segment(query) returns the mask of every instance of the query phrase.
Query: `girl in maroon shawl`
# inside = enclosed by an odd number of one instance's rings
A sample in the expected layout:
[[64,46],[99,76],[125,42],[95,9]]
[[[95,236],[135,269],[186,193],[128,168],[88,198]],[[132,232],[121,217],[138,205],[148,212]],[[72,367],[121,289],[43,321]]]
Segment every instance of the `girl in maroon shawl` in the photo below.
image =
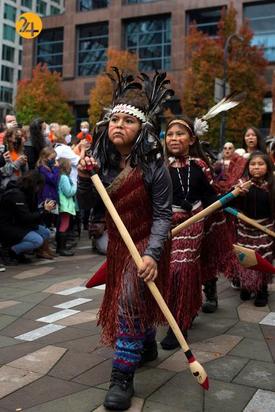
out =
[[[154,124],[154,116],[164,99],[173,92],[166,89],[165,74],[156,74],[153,80],[154,88],[149,77],[144,79],[145,92],[141,90],[140,83],[133,82],[131,77],[123,78],[117,70],[118,80],[114,104],[99,124],[94,135],[95,143],[93,155],[99,166],[99,173],[117,210],[128,230],[143,260],[143,266],[138,271],[131,256],[110,216],[107,214],[107,227],[109,238],[107,253],[108,270],[104,299],[99,314],[99,323],[102,327],[102,335],[104,343],[115,345],[110,387],[105,399],[104,406],[109,409],[124,410],[129,408],[133,394],[133,375],[141,361],[154,360],[157,356],[157,348],[155,338],[155,326],[165,321],[145,282],[155,280],[159,288],[163,291],[163,281],[168,272],[170,249],[167,240],[170,232],[171,214],[171,200],[172,188],[169,173],[163,161],[162,150]],[[86,163],[91,161],[85,157]]]
[[[268,156],[259,151],[256,151],[249,156],[245,179],[250,178],[254,185],[247,191],[245,189],[244,196],[240,196],[233,202],[239,210],[249,217],[257,221],[262,225],[274,231],[275,203],[275,191],[274,168]],[[239,265],[238,278],[241,286],[240,297],[243,300],[248,300],[255,296],[254,306],[265,306],[268,302],[268,283],[272,283],[272,275],[249,269]],[[240,246],[244,246],[257,252],[264,258],[271,262],[274,257],[274,239],[270,236],[240,220],[237,225],[237,241]]]
[[[183,230],[172,239],[172,246],[169,276],[166,299],[179,326],[185,335],[193,320],[202,305],[202,297],[201,290],[203,285],[207,300],[202,309],[208,313],[216,311],[217,306],[216,277],[219,272],[224,272],[230,268],[231,260],[233,258],[232,245],[226,231],[226,223],[222,212],[218,212],[206,219],[202,219]],[[217,200],[216,191],[213,182],[212,174],[206,158],[202,152],[198,138],[195,134],[193,123],[187,119],[174,119],[167,126],[165,141],[169,164],[169,169],[173,185],[173,226],[176,226],[212,203]],[[170,327],[166,336],[161,343],[163,349],[169,350],[178,347],[179,345]]]

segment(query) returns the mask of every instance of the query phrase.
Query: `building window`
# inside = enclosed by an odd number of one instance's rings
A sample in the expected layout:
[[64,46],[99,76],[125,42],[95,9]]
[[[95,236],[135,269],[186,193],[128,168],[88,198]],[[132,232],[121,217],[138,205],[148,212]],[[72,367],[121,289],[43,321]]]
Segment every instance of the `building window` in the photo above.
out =
[[37,2],[36,8],[36,12],[42,15],[43,16],[47,15],[46,14],[47,9],[47,5],[46,2],[41,0],[42,1]]
[[8,4],[5,4],[4,11],[4,19],[6,19],[15,22],[16,18],[16,8]]
[[12,42],[16,41],[15,40],[15,28],[5,24],[4,25],[3,38],[6,40],[8,40]]
[[4,81],[9,82],[13,82],[13,75],[14,69],[10,67],[2,65],[1,76],[1,80]]
[[99,24],[93,24],[88,26],[80,27],[78,33],[78,76],[86,76],[95,75],[101,72],[105,66],[107,57],[106,56],[106,51],[108,47],[108,23],[101,23]]
[[252,41],[252,45],[262,46],[264,49],[266,59],[273,62],[275,61],[275,5],[274,1],[270,2],[262,2],[258,4],[253,4],[244,6],[244,17],[249,19],[250,24],[254,34]]
[[56,71],[62,74],[63,54],[63,31],[62,27],[57,29],[45,30],[41,32],[37,39],[37,46],[36,63],[46,63],[48,67],[51,71]]
[[186,15],[187,21],[186,27],[187,29],[186,33],[188,33],[190,28],[195,26],[199,30],[207,34],[212,37],[217,36],[218,28],[218,24],[221,18],[222,7],[215,7],[217,8],[212,8],[192,10],[188,11]]
[[124,0],[125,4],[133,4],[144,3],[148,3],[153,2],[158,0],[125,0],[125,2]]
[[60,0],[53,0],[51,1],[60,5]]
[[2,86],[0,86],[0,101],[12,104],[13,89],[8,87]]
[[32,9],[32,0],[21,0],[21,5],[27,8]]
[[54,6],[51,6],[50,9],[50,15],[55,15],[60,14],[60,9]]
[[10,62],[14,62],[14,48],[3,44],[2,49],[2,60],[5,60]]
[[80,11],[88,11],[97,9],[104,8],[108,7],[108,0],[78,0],[77,6],[77,10]]
[[139,60],[139,69],[141,70],[148,71],[162,69],[171,69],[171,21],[169,17],[165,17],[163,18],[157,18],[137,20],[126,23],[125,32],[125,46],[128,51],[138,54]]
[[18,59],[18,64],[21,65],[22,65],[22,50],[19,50]]

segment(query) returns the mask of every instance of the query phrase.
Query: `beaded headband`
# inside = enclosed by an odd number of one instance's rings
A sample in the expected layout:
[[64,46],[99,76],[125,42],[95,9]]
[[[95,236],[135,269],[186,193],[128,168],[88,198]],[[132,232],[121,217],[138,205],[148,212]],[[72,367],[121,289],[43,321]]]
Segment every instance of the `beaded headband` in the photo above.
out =
[[146,117],[144,112],[134,106],[126,104],[118,104],[112,109],[111,114],[111,115],[115,113],[126,113],[135,117],[142,121],[141,122],[145,123],[146,121]]
[[169,123],[168,130],[172,125],[176,124],[180,124],[184,126],[191,132],[191,133],[193,137],[194,133],[191,128],[189,124],[185,121],[181,119],[177,119],[173,120]]

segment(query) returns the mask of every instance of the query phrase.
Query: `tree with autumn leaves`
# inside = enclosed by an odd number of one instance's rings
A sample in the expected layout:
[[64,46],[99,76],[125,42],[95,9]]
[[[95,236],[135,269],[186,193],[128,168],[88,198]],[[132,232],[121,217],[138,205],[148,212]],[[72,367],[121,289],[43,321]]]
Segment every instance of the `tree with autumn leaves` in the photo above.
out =
[[34,118],[39,117],[48,123],[57,122],[61,124],[74,125],[75,120],[67,102],[61,86],[61,77],[59,73],[55,72],[50,72],[46,65],[38,64],[33,70],[32,80],[23,80],[19,81],[16,99],[16,114],[18,122],[25,124],[29,124]]
[[[202,116],[209,108],[215,104],[214,97],[214,90],[215,78],[223,79],[224,49],[226,39],[232,34],[237,32],[236,16],[237,12],[231,4],[227,10],[224,9],[218,28],[218,34],[217,38],[212,38],[193,27],[186,39],[186,48],[183,89],[181,100],[183,112],[192,117]],[[267,86],[264,77],[267,62],[264,57],[262,48],[250,45],[253,33],[249,27],[248,22],[244,22],[238,33],[242,37],[242,41],[232,37],[228,50],[227,66],[228,70],[227,80],[231,91],[247,91],[247,99],[236,108],[228,112],[227,116],[225,140],[229,140],[239,144],[242,138],[244,129],[250,125],[259,126],[263,108],[263,100]],[[210,120],[210,131],[206,137],[214,146],[218,146],[221,117]]]
[[[88,111],[89,115],[89,119],[92,125],[99,121],[101,115],[104,108],[109,106],[112,100],[112,96],[113,90],[111,81],[104,73],[97,76],[95,84],[95,88],[91,89],[89,103],[90,103],[90,107]],[[138,70],[138,62],[136,54],[134,54],[124,50],[109,49],[107,53],[107,59],[106,72],[111,72],[112,67],[114,66],[118,67],[128,73],[135,75]]]

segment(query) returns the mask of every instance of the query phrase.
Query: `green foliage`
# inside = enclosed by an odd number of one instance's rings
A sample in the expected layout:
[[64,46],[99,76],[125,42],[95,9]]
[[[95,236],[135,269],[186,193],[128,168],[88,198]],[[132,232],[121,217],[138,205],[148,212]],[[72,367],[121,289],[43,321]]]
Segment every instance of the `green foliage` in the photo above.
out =
[[[217,38],[212,38],[193,27],[186,39],[186,66],[184,70],[184,88],[181,98],[182,107],[185,113],[193,118],[205,114],[209,108],[215,104],[214,97],[214,91],[215,77],[223,79],[224,47],[226,40],[231,34],[236,33],[236,11],[231,4],[228,9],[223,11]],[[226,131],[225,140],[230,140],[237,144],[241,142],[244,129],[250,125],[259,126],[262,114],[263,100],[266,90],[266,83],[264,75],[267,64],[261,48],[251,45],[252,33],[247,22],[244,22],[238,34],[243,37],[243,42],[233,37],[229,45],[227,63],[228,72],[227,79],[231,91],[247,91],[246,101],[227,113]],[[221,115],[216,118],[210,120],[210,133],[204,137],[216,147],[218,146]]]
[[33,75],[31,80],[21,80],[18,85],[16,100],[16,114],[18,122],[25,124],[29,124],[35,117],[41,117],[46,123],[56,122],[73,126],[74,122],[74,118],[66,101],[61,85],[61,78],[59,73],[55,72],[53,73],[49,71],[46,65],[38,64],[33,71]]

